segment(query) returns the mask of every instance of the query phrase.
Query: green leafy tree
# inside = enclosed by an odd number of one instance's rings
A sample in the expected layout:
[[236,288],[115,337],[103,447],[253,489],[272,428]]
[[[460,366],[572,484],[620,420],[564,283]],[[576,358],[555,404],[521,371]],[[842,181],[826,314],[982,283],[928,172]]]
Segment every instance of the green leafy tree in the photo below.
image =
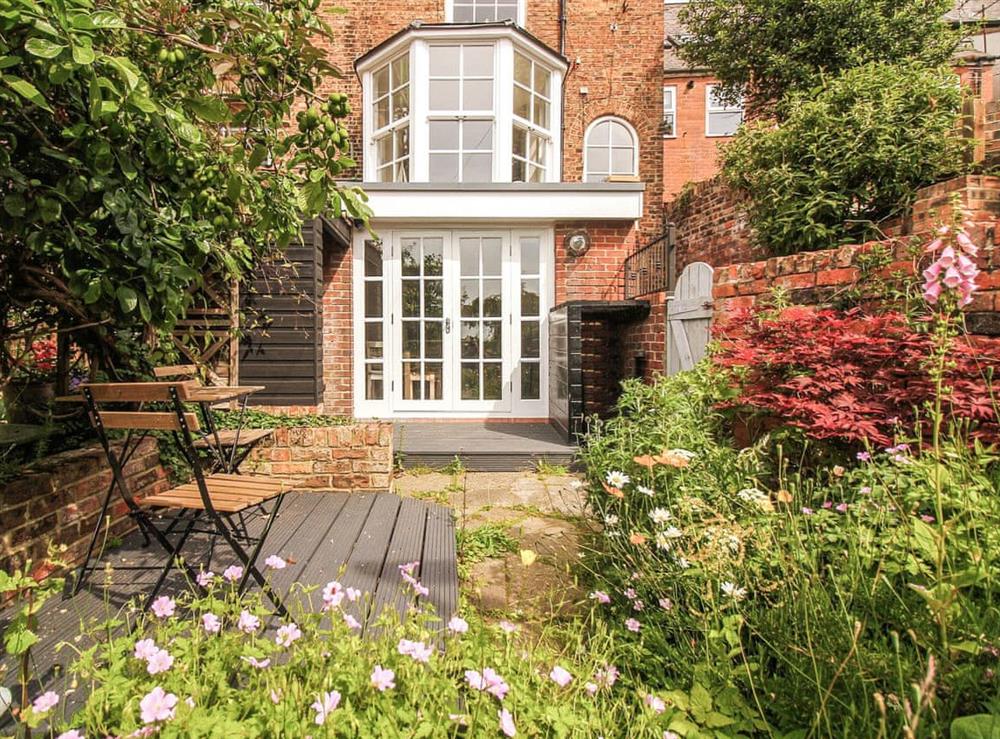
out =
[[692,0],[680,15],[691,36],[680,50],[685,60],[696,66],[709,68],[721,80],[720,96],[733,103],[745,94],[755,110],[780,114],[780,103],[788,92],[809,90],[841,71],[870,63],[917,60],[932,68],[950,59],[960,37],[943,19],[953,0]]
[[762,121],[747,123],[723,152],[723,172],[729,183],[749,196],[745,207],[757,241],[778,255],[825,248],[879,237],[878,222],[905,211],[917,188],[960,171],[965,145],[956,128],[962,94],[952,71],[945,66],[930,70],[915,62],[908,65],[872,64],[844,72],[821,89],[789,96],[787,118],[779,124]]
[[170,329],[191,304],[193,291],[208,275],[236,279],[296,237],[302,218],[321,213],[367,219],[364,193],[337,183],[341,172],[352,167],[347,132],[339,120],[349,113],[345,94],[319,95],[322,80],[340,76],[317,43],[330,40],[330,30],[317,13],[317,0],[208,0],[196,3],[181,0],[0,0],[0,346],[34,321],[76,330],[72,335],[105,369],[120,369],[144,335]]

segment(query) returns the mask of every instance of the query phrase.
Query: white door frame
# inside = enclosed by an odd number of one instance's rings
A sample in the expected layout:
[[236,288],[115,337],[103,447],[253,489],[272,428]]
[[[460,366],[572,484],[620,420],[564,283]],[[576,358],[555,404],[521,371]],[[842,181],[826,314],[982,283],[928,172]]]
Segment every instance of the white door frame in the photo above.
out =
[[[383,398],[370,400],[366,398],[364,293],[365,287],[364,264],[365,241],[371,237],[367,232],[355,231],[353,242],[352,277],[353,380],[354,415],[359,418],[548,418],[548,313],[554,302],[554,231],[551,224],[503,226],[436,223],[432,224],[377,224],[375,229],[383,244],[382,294],[383,310]],[[443,236],[445,245],[445,276],[443,288],[445,306],[454,306],[451,330],[444,338],[445,363],[442,380],[454,395],[444,395],[441,401],[403,401],[400,385],[401,376],[402,336],[400,323],[401,280],[400,237],[409,235]],[[503,260],[503,360],[502,365],[503,397],[501,401],[461,401],[460,396],[460,318],[457,314],[459,284],[458,239],[462,236],[503,236],[505,253]],[[539,299],[541,305],[540,328],[539,399],[521,400],[521,238],[537,238],[540,244]],[[454,264],[449,271],[449,250]]]

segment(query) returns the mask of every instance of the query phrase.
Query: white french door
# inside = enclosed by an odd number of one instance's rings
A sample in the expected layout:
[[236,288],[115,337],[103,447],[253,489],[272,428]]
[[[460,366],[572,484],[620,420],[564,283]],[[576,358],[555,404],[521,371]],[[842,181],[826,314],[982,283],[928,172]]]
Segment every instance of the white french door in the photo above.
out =
[[384,241],[363,240],[356,243],[355,295],[364,294],[364,301],[355,300],[355,408],[359,416],[425,416],[487,417],[493,416],[546,417],[546,316],[551,305],[551,232],[459,229],[401,229],[384,232]]

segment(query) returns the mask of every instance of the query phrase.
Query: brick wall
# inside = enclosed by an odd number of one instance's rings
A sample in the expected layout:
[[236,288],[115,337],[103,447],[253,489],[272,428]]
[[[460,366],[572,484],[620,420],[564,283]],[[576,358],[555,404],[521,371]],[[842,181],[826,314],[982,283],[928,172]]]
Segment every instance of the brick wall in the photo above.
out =
[[[677,244],[676,261],[678,273],[692,261],[703,261],[715,267],[759,260],[768,257],[765,249],[752,243],[752,232],[747,223],[740,197],[716,177],[696,185],[666,207],[666,218],[677,225]],[[964,208],[973,214],[973,219],[986,223],[1000,216],[1000,177],[970,175],[956,178],[918,190],[914,204],[905,217],[893,219],[881,225],[881,229],[888,238],[928,233],[942,218],[948,217],[952,195],[957,195]],[[983,238],[992,240],[993,236],[984,232]]]
[[[4,484],[0,505],[0,570],[10,571],[21,566],[30,559],[38,576],[50,574],[43,563],[50,545],[63,546],[67,549],[60,555],[71,567],[82,563],[91,534],[98,522],[101,506],[112,477],[101,447],[92,446],[51,456],[32,465],[16,478]],[[129,485],[138,498],[164,491],[169,485],[165,470],[161,467],[156,441],[148,439],[143,441],[124,470]],[[110,510],[111,522],[107,534],[108,538],[121,537],[135,528],[122,499],[115,495]]]
[[656,293],[642,298],[650,303],[650,313],[643,321],[630,324],[623,329],[623,357],[625,361],[624,374],[630,377],[641,376],[649,381],[655,374],[664,372],[666,302],[664,293]]
[[353,415],[353,378],[352,267],[351,251],[346,248],[327,248],[324,253],[322,306],[323,314],[323,341],[322,354],[324,383],[323,412],[327,414],[349,416]]
[[688,183],[697,183],[715,177],[719,168],[719,145],[729,141],[731,137],[706,137],[706,106],[707,86],[717,81],[714,77],[693,72],[668,74],[664,76],[663,85],[676,87],[676,107],[675,126],[676,136],[662,138],[664,179],[663,192],[664,201],[672,201]]
[[[777,287],[786,288],[793,303],[807,305],[828,305],[857,282],[860,274],[856,265],[858,255],[875,247],[888,249],[892,256],[892,263],[881,272],[882,277],[888,278],[897,273],[914,274],[913,238],[902,238],[860,245],[848,245],[838,249],[805,253],[733,265],[715,270],[713,292],[717,322],[725,319],[726,315],[737,309],[750,307]],[[1000,255],[992,242],[983,241],[986,228],[995,228],[995,221],[991,226],[981,222],[971,235],[982,246],[978,262],[982,273],[976,281],[980,288],[966,311],[966,323],[971,333],[987,336],[1000,336]]]
[[372,421],[338,426],[277,429],[274,435],[254,451],[243,470],[295,480],[298,487],[314,490],[331,490],[347,492],[379,491],[390,489],[393,462],[392,423]]
[[[633,223],[612,222],[602,223],[580,222],[562,222],[555,225],[555,305],[560,304],[569,300],[617,300],[622,298],[624,260],[638,245],[638,232]],[[565,243],[567,235],[578,230],[586,231],[590,238],[591,245],[587,253],[580,257],[573,257],[567,253]]]

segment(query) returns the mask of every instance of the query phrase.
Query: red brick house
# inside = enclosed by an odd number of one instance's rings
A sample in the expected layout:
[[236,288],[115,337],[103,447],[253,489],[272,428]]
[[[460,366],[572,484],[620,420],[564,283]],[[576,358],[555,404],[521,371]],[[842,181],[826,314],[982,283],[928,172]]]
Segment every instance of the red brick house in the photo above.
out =
[[[335,37],[328,54],[344,75],[329,82],[329,91],[348,92],[352,110],[348,123],[358,170],[352,174],[370,196],[373,233],[339,224],[309,224],[303,249],[293,250],[302,295],[322,309],[287,308],[287,293],[275,298],[276,316],[267,334],[245,342],[241,381],[259,380],[270,387],[262,402],[359,417],[459,419],[553,419],[566,426],[570,414],[598,411],[613,398],[620,378],[635,371],[637,347],[649,339],[636,321],[649,313],[647,304],[623,302],[622,263],[637,247],[661,235],[663,194],[662,81],[663,11],[659,0],[581,0],[554,2],[535,0],[337,0],[347,13],[327,15]],[[642,371],[658,368],[658,357],[639,362]],[[593,383],[585,401],[579,397],[581,383]]]

